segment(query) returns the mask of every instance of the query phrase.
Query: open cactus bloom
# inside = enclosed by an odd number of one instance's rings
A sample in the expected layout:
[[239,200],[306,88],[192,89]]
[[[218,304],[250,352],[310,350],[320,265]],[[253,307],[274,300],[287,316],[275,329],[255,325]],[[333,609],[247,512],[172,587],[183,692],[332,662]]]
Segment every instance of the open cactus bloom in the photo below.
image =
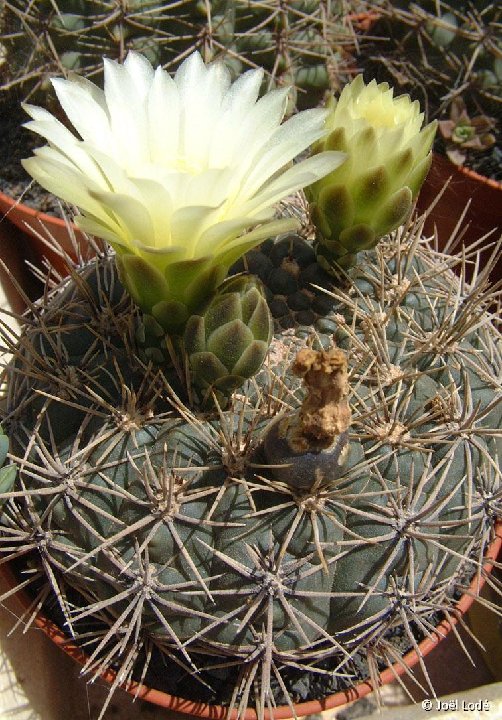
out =
[[288,195],[325,176],[345,159],[341,152],[326,152],[293,165],[292,160],[322,136],[327,110],[313,109],[298,114],[283,123],[289,88],[276,89],[257,99],[264,75],[261,69],[247,71],[232,84],[229,72],[222,63],[205,64],[197,51],[184,60],[173,78],[159,66],[155,71],[145,57],[130,51],[123,64],[104,60],[104,91],[83,78],[53,79],[54,91],[78,138],[50,113],[36,106],[24,105],[32,120],[25,125],[50,143],[22,162],[25,168],[42,186],[81,210],[75,222],[83,230],[108,241],[115,249],[121,278],[135,301],[167,330],[183,326],[190,315],[224,279],[230,266],[244,253],[268,237],[292,229],[297,221],[274,218],[274,205]]
[[377,84],[373,79],[367,86],[361,74],[343,89],[338,101],[332,99],[324,137],[315,146],[315,151],[338,150],[347,153],[347,158],[341,166],[306,190],[311,204],[313,220],[318,230],[318,251],[328,269],[334,263],[344,268],[353,264],[357,251],[373,247],[379,239],[405,221],[429,169],[431,161],[431,148],[437,125],[434,121],[422,129],[424,117],[420,110],[418,101],[412,102],[407,94],[394,98],[392,88],[386,83]]

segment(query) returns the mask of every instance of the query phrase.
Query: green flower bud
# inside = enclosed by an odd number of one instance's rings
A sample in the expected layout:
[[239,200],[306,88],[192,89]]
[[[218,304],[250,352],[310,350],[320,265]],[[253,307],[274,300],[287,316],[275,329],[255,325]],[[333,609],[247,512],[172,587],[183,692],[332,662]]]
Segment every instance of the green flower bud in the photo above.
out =
[[312,219],[317,229],[317,249],[320,262],[330,270],[334,265],[345,268],[354,263],[358,251],[374,247],[379,239],[405,221],[429,169],[431,160],[431,148],[437,123],[433,122],[422,129],[423,117],[417,101],[412,102],[407,94],[394,99],[392,90],[387,83],[378,84],[373,80],[367,86],[360,75],[344,88],[338,101],[330,100],[325,136],[315,145],[315,151],[338,150],[348,153],[344,164],[305,190],[311,203]]
[[251,276],[240,275],[226,280],[217,290],[200,315],[192,315],[187,322],[184,334],[184,345],[188,360],[191,376],[192,386],[203,393],[204,399],[210,398],[213,391],[219,399],[225,398],[259,370],[266,356],[272,336],[273,321],[259,280]]

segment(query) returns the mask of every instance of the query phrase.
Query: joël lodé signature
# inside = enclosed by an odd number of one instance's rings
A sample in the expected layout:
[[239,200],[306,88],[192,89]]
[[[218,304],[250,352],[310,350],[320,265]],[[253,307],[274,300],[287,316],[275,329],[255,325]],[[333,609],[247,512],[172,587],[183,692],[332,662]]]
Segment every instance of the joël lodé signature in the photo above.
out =
[[482,700],[470,701],[462,699],[440,700],[442,699],[427,699],[422,701],[422,708],[427,711],[435,710],[436,711],[448,711],[452,710],[471,711],[490,711],[490,702],[487,700]]

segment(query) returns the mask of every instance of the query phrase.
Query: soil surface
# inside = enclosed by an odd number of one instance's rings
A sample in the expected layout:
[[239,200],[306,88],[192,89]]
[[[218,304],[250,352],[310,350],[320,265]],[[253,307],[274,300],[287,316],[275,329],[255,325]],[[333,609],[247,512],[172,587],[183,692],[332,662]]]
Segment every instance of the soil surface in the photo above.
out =
[[40,147],[45,144],[45,140],[36,134],[22,127],[23,123],[29,121],[29,117],[17,102],[0,105],[1,128],[0,133],[0,190],[7,195],[19,199],[28,206],[48,214],[60,216],[59,204],[55,197],[39,186],[26,172],[22,166],[21,160],[31,156],[35,148]]

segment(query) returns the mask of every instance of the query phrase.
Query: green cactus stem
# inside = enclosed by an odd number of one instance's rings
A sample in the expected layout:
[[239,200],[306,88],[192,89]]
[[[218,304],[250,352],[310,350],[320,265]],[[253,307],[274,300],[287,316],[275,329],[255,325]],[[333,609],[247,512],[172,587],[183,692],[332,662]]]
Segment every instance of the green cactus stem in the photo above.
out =
[[[10,440],[9,459],[18,467],[14,485],[0,488],[0,560],[15,560],[21,570],[19,584],[33,595],[33,607],[44,607],[88,654],[85,670],[92,678],[109,666],[126,682],[134,680],[195,701],[224,704],[239,717],[249,704],[265,720],[268,709],[349,689],[359,679],[377,682],[378,672],[398,661],[442,617],[451,618],[471,579],[484,578],[483,559],[501,514],[502,338],[493,321],[497,291],[488,290],[490,263],[483,265],[473,251],[456,258],[433,250],[419,235],[418,223],[412,223],[360,256],[360,264],[341,287],[320,267],[311,244],[297,235],[267,241],[241,261],[260,276],[275,321],[267,362],[230,397],[227,407],[199,407],[172,368],[143,361],[133,343],[136,311],[118,276],[112,253],[106,250],[90,264],[76,268],[24,316],[18,338],[0,324],[4,345],[10,350],[1,423]],[[239,343],[227,350],[233,336],[265,343],[268,336],[262,296],[246,277],[236,276],[194,322],[186,342],[192,353],[228,354],[226,369],[235,370]],[[471,283],[466,281],[466,267],[474,264]],[[8,448],[0,434],[0,453]]]

